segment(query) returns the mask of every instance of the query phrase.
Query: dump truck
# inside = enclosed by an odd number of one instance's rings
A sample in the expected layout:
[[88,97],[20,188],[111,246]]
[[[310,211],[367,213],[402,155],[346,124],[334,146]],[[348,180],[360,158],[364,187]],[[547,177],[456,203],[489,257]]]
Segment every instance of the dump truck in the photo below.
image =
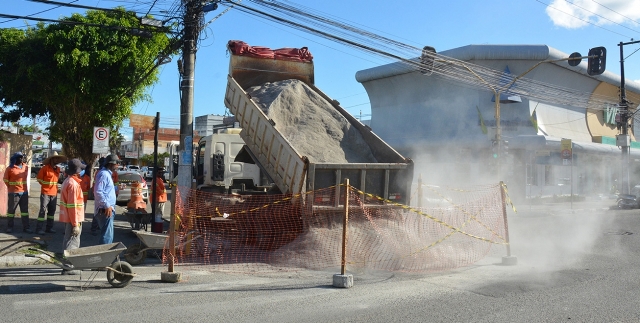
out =
[[266,194],[274,190],[274,183],[268,178],[266,173],[256,163],[245,148],[245,143],[240,135],[242,129],[236,128],[219,129],[216,133],[201,138],[196,149],[196,163],[195,168],[197,189],[222,194],[238,193],[247,194]]
[[[246,162],[249,155],[256,166],[244,162],[240,168],[249,172],[260,171],[253,175],[254,182],[250,182],[244,171],[233,174],[223,171],[231,165],[232,161],[224,156],[225,152],[211,148],[217,141],[218,133],[203,139],[197,150],[196,178],[200,178],[198,188],[212,190],[222,187],[229,192],[244,194],[278,193],[285,194],[307,194],[307,201],[315,207],[339,207],[340,185],[348,178],[351,185],[361,191],[394,203],[409,204],[411,183],[413,178],[413,161],[401,155],[358,120],[341,107],[338,101],[332,99],[314,85],[314,66],[312,60],[293,60],[288,57],[281,59],[256,57],[237,53],[229,41],[230,55],[229,72],[224,104],[234,116],[241,130],[237,134],[244,144],[242,152],[234,154],[243,156]],[[282,133],[275,122],[268,117],[246,91],[252,87],[270,82],[276,82],[290,79],[302,81],[325,100],[356,129],[369,147],[376,162],[366,163],[338,163],[318,162],[300,153]],[[312,193],[329,187],[337,188],[321,197]],[[388,204],[375,198],[364,200],[374,204]],[[232,179],[224,178],[225,174],[239,179],[235,186]]]

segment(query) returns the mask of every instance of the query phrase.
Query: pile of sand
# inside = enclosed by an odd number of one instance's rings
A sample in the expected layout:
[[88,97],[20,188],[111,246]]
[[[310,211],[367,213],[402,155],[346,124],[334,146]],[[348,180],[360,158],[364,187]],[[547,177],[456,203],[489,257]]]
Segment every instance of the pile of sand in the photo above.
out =
[[370,149],[358,131],[327,101],[301,81],[292,79],[277,82],[269,83],[249,88],[247,92],[269,118],[275,122],[276,129],[281,133],[302,156],[307,156],[310,161],[318,163],[376,163]]

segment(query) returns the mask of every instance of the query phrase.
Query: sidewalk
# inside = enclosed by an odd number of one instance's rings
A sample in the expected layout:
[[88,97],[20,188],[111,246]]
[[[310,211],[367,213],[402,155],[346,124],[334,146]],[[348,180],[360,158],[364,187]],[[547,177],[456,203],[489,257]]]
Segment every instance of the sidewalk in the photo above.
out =
[[[7,218],[0,215],[0,268],[32,265],[37,264],[46,264],[42,259],[24,257],[25,253],[19,250],[38,244],[43,245],[46,250],[56,253],[63,253],[62,243],[64,236],[63,224],[59,222],[59,211],[56,209],[54,229],[57,233],[48,233],[42,236],[35,234],[23,233],[20,219],[16,218],[13,234],[6,234]],[[126,210],[126,206],[116,206],[117,215],[114,221],[114,242],[122,242],[126,247],[140,242],[137,236],[132,232],[132,228],[126,216],[122,215]],[[93,200],[88,200],[87,205],[87,212],[85,216],[85,221],[82,226],[81,247],[98,245],[98,236],[93,236],[90,231],[94,205]],[[29,201],[30,227],[35,231],[36,224],[39,208],[40,187],[35,180],[32,180]],[[168,230],[168,217],[170,204],[168,201],[165,210],[165,231]],[[150,204],[148,203],[147,210],[150,214]],[[151,231],[151,224],[146,230]]]
[[561,202],[546,202],[530,204],[526,201],[513,203],[518,213],[514,213],[510,205],[507,205],[507,214],[510,216],[533,216],[543,214],[578,214],[588,212],[601,212],[616,211],[616,200],[605,197],[586,197],[585,201]]

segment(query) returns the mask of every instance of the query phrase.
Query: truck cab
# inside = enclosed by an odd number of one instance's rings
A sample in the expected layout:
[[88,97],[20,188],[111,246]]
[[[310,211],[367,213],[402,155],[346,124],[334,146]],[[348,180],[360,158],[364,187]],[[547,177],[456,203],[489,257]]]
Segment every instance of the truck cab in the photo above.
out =
[[[241,129],[237,128],[222,129],[217,133],[201,138],[196,149],[196,160],[195,175],[197,187],[200,190],[221,193],[238,193],[246,191],[257,192],[264,192],[268,190],[268,187],[262,185],[263,180],[261,170],[251,159],[241,155],[246,155],[247,153],[244,149],[245,143],[240,136]],[[236,161],[237,157],[244,161]]]

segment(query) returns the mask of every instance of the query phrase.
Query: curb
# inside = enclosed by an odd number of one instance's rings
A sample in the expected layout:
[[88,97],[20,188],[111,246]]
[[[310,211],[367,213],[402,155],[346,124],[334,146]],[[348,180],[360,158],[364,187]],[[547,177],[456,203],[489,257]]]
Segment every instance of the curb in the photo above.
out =
[[4,256],[0,258],[0,268],[13,267],[18,267],[23,266],[34,265],[45,264],[46,262],[42,260],[37,258],[33,258],[22,256]]

